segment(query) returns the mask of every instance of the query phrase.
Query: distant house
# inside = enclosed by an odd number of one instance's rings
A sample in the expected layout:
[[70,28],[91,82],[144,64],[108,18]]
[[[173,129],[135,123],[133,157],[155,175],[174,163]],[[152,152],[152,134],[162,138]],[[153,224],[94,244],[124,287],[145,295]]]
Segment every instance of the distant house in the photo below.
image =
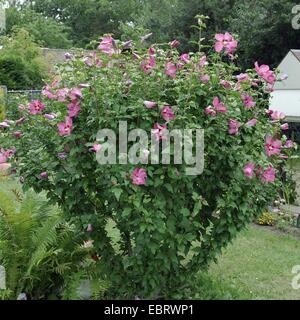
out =
[[284,80],[276,82],[274,87],[274,91],[271,96],[270,109],[280,111],[286,114],[286,121],[290,123],[290,131],[288,135],[293,137],[300,144],[300,50],[290,50],[278,67],[281,76],[285,78],[284,74],[288,77]]

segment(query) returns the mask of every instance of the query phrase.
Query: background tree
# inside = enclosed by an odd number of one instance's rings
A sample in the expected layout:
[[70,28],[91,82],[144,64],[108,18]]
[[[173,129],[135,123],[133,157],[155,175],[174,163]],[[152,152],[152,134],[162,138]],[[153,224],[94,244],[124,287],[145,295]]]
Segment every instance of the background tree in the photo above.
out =
[[55,48],[68,48],[72,46],[72,42],[69,38],[70,27],[69,29],[62,23],[57,21],[51,17],[46,17],[41,14],[27,8],[20,10],[16,7],[11,7],[6,11],[7,27],[7,34],[11,34],[16,28],[21,28],[28,31],[35,41],[44,47]]

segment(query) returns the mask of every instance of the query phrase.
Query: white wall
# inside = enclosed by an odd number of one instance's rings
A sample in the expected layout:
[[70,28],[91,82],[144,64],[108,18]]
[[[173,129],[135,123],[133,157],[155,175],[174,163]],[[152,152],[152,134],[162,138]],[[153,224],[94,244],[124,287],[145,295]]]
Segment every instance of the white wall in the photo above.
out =
[[270,109],[273,110],[277,110],[285,113],[287,115],[285,116],[294,117],[300,117],[300,90],[277,90],[279,91],[274,91],[271,96],[272,96],[270,103]]

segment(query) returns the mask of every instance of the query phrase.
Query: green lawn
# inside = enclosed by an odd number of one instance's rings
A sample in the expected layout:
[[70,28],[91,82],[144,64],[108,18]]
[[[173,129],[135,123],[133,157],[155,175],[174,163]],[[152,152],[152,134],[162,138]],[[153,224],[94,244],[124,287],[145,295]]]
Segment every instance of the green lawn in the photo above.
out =
[[291,281],[294,276],[291,271],[294,265],[300,265],[300,240],[287,235],[281,234],[268,229],[255,226],[251,226],[247,231],[242,232],[236,240],[227,248],[219,259],[217,264],[213,264],[210,268],[208,274],[200,274],[199,279],[200,293],[196,298],[201,299],[300,299],[300,290],[294,290],[291,285]]

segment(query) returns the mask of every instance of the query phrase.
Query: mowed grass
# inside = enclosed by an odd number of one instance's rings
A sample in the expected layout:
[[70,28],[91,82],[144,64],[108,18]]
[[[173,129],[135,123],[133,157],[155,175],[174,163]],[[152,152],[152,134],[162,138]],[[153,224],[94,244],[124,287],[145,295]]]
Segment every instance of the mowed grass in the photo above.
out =
[[217,263],[212,264],[207,274],[200,273],[199,278],[199,295],[195,298],[202,299],[255,299],[259,300],[263,299],[300,300],[300,290],[293,289],[291,283],[294,276],[292,273],[293,266],[300,265],[300,240],[288,235],[278,233],[268,229],[252,225],[245,231],[241,233],[219,258]]

